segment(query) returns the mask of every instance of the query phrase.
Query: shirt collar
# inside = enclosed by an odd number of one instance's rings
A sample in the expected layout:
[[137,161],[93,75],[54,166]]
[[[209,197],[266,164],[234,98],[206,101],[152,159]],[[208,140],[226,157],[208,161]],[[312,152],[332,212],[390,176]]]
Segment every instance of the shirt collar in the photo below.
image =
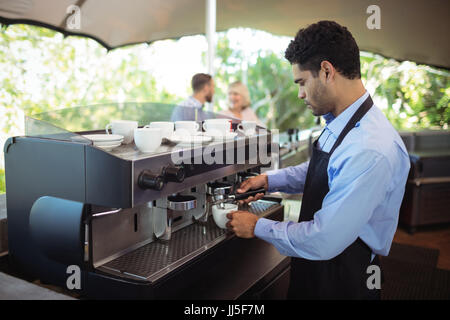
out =
[[203,108],[203,104],[195,98],[192,96],[189,97],[189,98],[192,102],[192,106],[195,108],[201,108],[199,109]]
[[363,95],[354,102],[348,107],[340,114],[336,118],[331,112],[324,115],[323,116],[326,121],[326,126],[332,133],[335,137],[337,139],[339,135],[345,126],[357,110],[362,104],[369,95],[370,94],[366,91]]

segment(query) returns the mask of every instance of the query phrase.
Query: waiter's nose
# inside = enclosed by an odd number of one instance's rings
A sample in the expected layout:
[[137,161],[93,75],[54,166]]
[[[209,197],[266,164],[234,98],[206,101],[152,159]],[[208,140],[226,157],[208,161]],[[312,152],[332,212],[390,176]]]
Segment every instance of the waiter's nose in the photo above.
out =
[[299,99],[305,99],[306,95],[304,88],[300,87],[299,89],[298,96]]

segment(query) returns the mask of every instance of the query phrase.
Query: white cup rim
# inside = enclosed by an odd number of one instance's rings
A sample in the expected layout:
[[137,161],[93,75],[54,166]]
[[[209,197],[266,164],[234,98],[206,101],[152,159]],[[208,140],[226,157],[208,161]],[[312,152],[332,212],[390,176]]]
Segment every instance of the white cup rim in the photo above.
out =
[[138,131],[152,131],[156,132],[158,131],[162,131],[162,129],[160,128],[144,127],[140,128],[136,128],[133,130]]
[[235,208],[236,208],[237,210],[238,206],[237,204],[229,203],[224,203],[225,208],[223,209],[218,206],[219,205],[214,205],[213,207],[220,212],[222,212],[226,210],[231,210]]

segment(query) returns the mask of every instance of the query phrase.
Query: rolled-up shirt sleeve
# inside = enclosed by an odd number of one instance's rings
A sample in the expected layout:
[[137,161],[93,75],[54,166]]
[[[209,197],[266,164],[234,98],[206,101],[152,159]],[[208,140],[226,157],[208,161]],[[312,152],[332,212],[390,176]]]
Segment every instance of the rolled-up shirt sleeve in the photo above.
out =
[[285,168],[277,170],[269,171],[266,173],[268,177],[268,192],[274,192],[278,191],[288,193],[302,193],[304,188],[305,181],[307,172],[308,171],[309,161],[307,161],[299,165]]
[[367,150],[354,155],[342,162],[339,168],[333,168],[334,174],[330,183],[329,179],[330,189],[322,202],[322,208],[315,213],[313,220],[297,223],[289,221],[278,222],[262,218],[258,220],[254,231],[256,236],[271,243],[283,254],[287,256],[300,257],[311,260],[328,260],[338,255],[357,239],[362,227],[368,222],[376,208],[382,203],[389,188],[392,173],[387,158],[375,151]]

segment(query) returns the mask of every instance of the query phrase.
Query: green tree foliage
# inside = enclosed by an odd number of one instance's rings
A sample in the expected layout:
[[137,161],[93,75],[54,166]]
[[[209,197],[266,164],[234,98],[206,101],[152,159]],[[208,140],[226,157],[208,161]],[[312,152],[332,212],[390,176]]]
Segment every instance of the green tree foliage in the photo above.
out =
[[418,65],[409,61],[401,62],[368,53],[362,53],[361,62],[362,77],[370,92],[374,92],[375,96],[380,99],[385,107],[383,111],[391,122],[397,129],[402,130],[441,129],[447,129],[450,122],[450,73],[445,70],[441,70],[422,65]]
[[128,48],[114,50],[108,54],[103,47],[93,40],[85,38],[72,37],[64,38],[62,34],[48,29],[24,25],[14,25],[0,31],[0,111],[2,115],[0,127],[4,134],[13,132],[22,124],[14,114],[21,110],[27,115],[45,112],[51,110],[121,100],[171,102],[180,99],[164,90],[157,88],[156,81],[149,72],[143,70],[140,64],[142,51],[147,45],[139,45],[132,49]]

